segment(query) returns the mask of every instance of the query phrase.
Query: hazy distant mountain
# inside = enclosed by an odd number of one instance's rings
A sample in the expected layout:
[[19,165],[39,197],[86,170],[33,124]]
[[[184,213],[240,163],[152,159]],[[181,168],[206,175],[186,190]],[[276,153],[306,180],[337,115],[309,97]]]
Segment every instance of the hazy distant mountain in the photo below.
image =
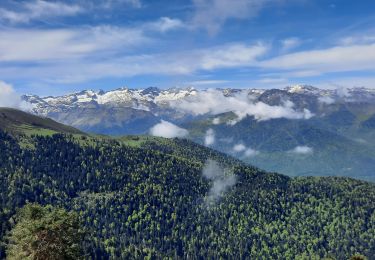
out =
[[[192,88],[180,89],[176,88],[163,90],[157,88],[139,89],[122,88],[111,91],[94,91],[88,90],[59,97],[40,97],[33,95],[27,95],[22,98],[33,105],[33,113],[50,117],[58,121],[89,132],[118,135],[129,134],[147,134],[152,127],[163,119],[186,129],[190,132],[186,137],[203,144],[210,130],[212,140],[208,145],[270,171],[276,171],[290,175],[339,175],[350,176],[368,180],[375,180],[375,141],[374,115],[375,111],[375,90],[363,88],[341,89],[324,89],[303,85],[297,85],[279,89],[215,89],[199,90]],[[233,148],[237,145],[237,151]]]

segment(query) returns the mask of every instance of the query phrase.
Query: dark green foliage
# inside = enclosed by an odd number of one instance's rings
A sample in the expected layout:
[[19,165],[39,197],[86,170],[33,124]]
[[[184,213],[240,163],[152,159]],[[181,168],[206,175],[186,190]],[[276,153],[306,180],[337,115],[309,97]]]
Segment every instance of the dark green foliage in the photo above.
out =
[[37,116],[18,110],[10,108],[0,108],[0,130],[6,131],[18,134],[33,130],[34,129],[42,129],[49,130],[57,132],[75,134],[84,134],[81,131],[72,127],[61,124],[53,120],[48,118],[44,118]]
[[[327,117],[313,117],[308,120],[275,119],[263,121],[258,121],[253,117],[248,116],[233,126],[226,123],[232,119],[230,113],[182,125],[191,132],[189,138],[203,144],[207,129],[214,129],[216,141],[211,147],[234,156],[250,164],[269,171],[274,171],[291,176],[345,176],[375,182],[375,135],[375,129],[370,127],[359,128],[353,121],[359,121],[359,119],[354,120],[354,115],[345,108]],[[242,153],[236,153],[233,149],[234,145],[241,143],[260,152],[255,156],[246,156]],[[309,146],[313,152],[308,154],[298,154],[290,152],[297,146]],[[212,119],[220,117],[222,121],[219,125],[212,124]]]
[[52,206],[47,206],[43,207],[37,204],[28,204],[18,211],[16,218],[17,223],[10,233],[7,254],[7,259],[41,259],[45,260],[50,259],[77,259],[82,257],[80,246],[80,242],[82,238],[79,226],[78,215],[74,212],[68,212],[64,209],[53,208]]
[[[191,258],[210,258],[297,259],[326,257],[345,259],[355,254],[361,254],[371,258],[375,253],[375,188],[373,184],[346,178],[290,178],[282,175],[263,172],[224,155],[185,140],[147,141],[139,147],[126,146],[115,140],[98,139],[88,145],[84,145],[84,139],[78,140],[70,136],[56,135],[43,137],[37,136],[32,137],[33,149],[20,148],[17,142],[7,134],[0,132],[0,218],[2,239],[11,228],[13,214],[28,202],[36,202],[42,205],[50,204],[76,212],[87,234],[81,245],[87,258]],[[214,205],[208,208],[203,202],[211,186],[211,182],[202,177],[202,167],[209,158],[217,161],[237,175],[237,183]],[[0,253],[3,258],[6,251],[3,246]]]

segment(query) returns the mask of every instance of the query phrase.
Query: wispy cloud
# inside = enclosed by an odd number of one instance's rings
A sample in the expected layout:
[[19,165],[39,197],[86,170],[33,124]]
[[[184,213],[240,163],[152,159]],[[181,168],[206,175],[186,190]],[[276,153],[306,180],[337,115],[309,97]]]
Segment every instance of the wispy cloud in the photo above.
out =
[[185,27],[185,25],[180,19],[176,19],[167,17],[162,17],[156,21],[147,23],[146,22],[143,26],[144,28],[149,30],[158,31],[164,33],[173,30],[183,28]]
[[224,80],[197,80],[199,81],[194,81],[187,83],[190,85],[196,86],[205,85],[218,85],[227,83],[230,81]]
[[192,0],[195,8],[195,12],[191,22],[193,27],[198,28],[203,28],[208,31],[209,34],[213,34],[217,33],[225,22],[230,19],[249,19],[256,16],[262,9],[266,4],[280,1],[274,0]]
[[0,8],[0,20],[6,21],[14,24],[17,23],[27,23],[33,20],[39,19],[59,17],[72,16],[84,11],[84,10],[81,6],[73,4],[71,5],[61,2],[54,2],[39,0],[29,1],[21,2],[18,6],[18,11]]
[[143,6],[141,0],[103,0],[99,1],[100,2],[95,4],[98,5],[98,3],[101,7],[106,8],[108,9],[117,7],[119,5],[127,5],[131,6],[135,8],[140,8]]
[[[0,72],[9,77],[38,77],[53,82],[79,82],[106,77],[126,77],[138,75],[156,74],[169,75],[188,75],[198,71],[209,71],[222,68],[233,68],[244,65],[249,66],[255,63],[257,58],[266,52],[267,47],[261,44],[250,45],[234,43],[210,48],[193,50],[182,52],[175,52],[159,54],[141,55],[129,55],[121,52],[124,46],[131,47],[140,43],[145,43],[149,39],[140,31],[107,27],[101,27],[88,30],[78,31],[27,32],[23,35],[30,34],[30,39],[22,41],[22,32],[0,32],[5,36],[0,38],[0,61],[33,61],[62,59],[61,61],[48,64],[36,64],[30,67],[11,65],[4,70],[0,68]],[[38,40],[42,37],[51,39],[40,45]]]
[[204,200],[207,207],[214,205],[220,198],[224,196],[227,191],[236,184],[237,180],[236,175],[235,175],[227,169],[225,169],[221,166],[214,160],[208,160],[205,164],[201,174],[206,178],[211,181],[211,185],[209,191]]
[[130,48],[147,41],[147,38],[141,30],[106,26],[71,29],[55,29],[51,30],[25,29],[5,29],[0,32],[0,61],[5,62],[9,61],[32,62],[55,60],[74,60],[87,56],[98,55],[103,52],[110,53],[117,52],[126,47]]
[[301,45],[301,40],[299,38],[295,37],[290,37],[292,38],[287,38],[280,41],[281,45],[281,49],[284,53],[285,52],[289,51]]
[[308,146],[296,146],[295,148],[289,151],[289,153],[300,154],[306,155],[308,154],[312,154],[313,152],[313,148],[312,148]]
[[180,137],[180,138],[184,137],[188,135],[188,131],[175,125],[174,124],[167,121],[162,120],[162,121],[154,126],[150,129],[150,134],[154,136],[157,136],[167,138],[171,138]]
[[260,62],[260,66],[267,68],[270,68],[284,70],[311,71],[320,73],[331,72],[353,71],[364,70],[374,70],[375,66],[375,44],[365,44],[361,45],[339,46],[325,49],[302,51],[284,55]]

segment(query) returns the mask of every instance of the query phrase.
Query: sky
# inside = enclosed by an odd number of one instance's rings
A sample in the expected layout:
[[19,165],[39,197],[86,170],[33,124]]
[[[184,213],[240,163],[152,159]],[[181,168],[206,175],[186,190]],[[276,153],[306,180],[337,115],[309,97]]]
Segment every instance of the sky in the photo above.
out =
[[64,1],[30,0],[26,1],[0,0],[0,82],[11,86],[18,92],[24,94],[55,95],[88,89],[99,89],[108,90],[120,87],[141,88],[152,86],[161,88],[193,86],[197,88],[277,88],[295,84],[308,84],[320,87],[375,87],[375,0],[354,1],[350,0],[147,0],[86,0]]

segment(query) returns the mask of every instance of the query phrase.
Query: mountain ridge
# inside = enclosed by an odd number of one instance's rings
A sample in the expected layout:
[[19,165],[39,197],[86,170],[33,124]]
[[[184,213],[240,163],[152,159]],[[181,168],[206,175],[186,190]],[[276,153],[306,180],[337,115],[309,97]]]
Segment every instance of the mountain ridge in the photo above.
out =
[[325,258],[347,259],[356,254],[372,257],[375,247],[373,237],[375,231],[374,220],[375,184],[343,177],[303,177],[293,178],[275,173],[269,173],[247,165],[229,156],[185,139],[168,139],[143,136],[111,137],[81,136],[67,134],[31,135],[27,137],[33,148],[21,146],[16,138],[0,130],[0,196],[2,204],[0,211],[0,258],[5,257],[6,232],[13,227],[16,210],[29,202],[44,205],[51,204],[77,213],[82,230],[87,232],[81,243],[85,256],[92,259],[167,258],[236,258],[298,259]]

